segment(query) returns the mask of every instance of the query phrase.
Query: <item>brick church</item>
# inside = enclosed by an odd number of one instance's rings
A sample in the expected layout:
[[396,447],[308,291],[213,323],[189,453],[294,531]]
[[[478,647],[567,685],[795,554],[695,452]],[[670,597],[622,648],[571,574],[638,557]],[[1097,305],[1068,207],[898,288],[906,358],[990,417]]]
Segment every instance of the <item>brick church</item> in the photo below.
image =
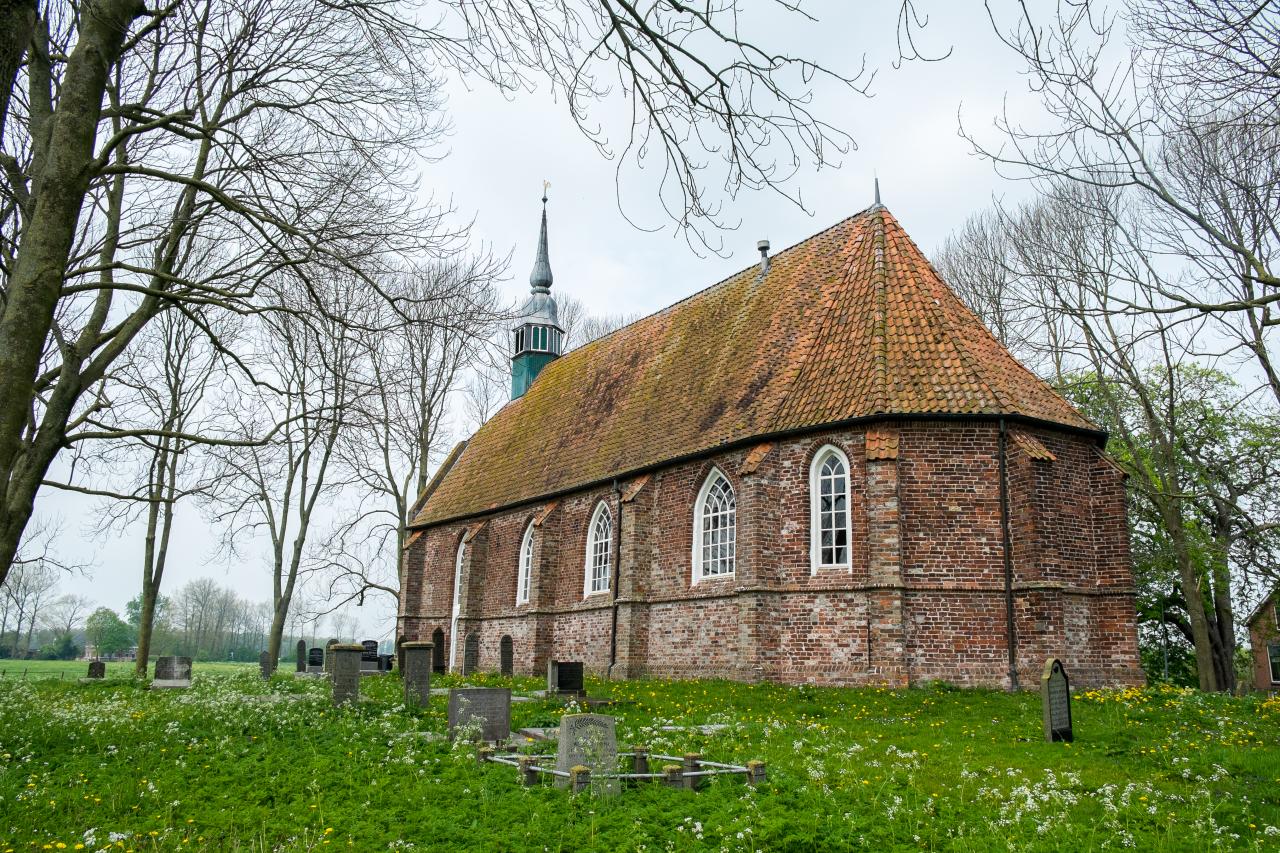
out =
[[611,677],[719,677],[792,683],[909,685],[931,680],[999,687],[1035,687],[1046,656],[1061,657],[1076,685],[1141,683],[1123,474],[1102,452],[1105,435],[1005,350],[943,281],[883,204],[877,204],[771,257],[762,242],[761,263],[565,355],[553,296],[545,203],[529,301],[512,331],[512,400],[446,459],[417,503],[403,559],[398,637],[435,641],[438,667],[540,674],[549,659],[584,661],[589,672]]

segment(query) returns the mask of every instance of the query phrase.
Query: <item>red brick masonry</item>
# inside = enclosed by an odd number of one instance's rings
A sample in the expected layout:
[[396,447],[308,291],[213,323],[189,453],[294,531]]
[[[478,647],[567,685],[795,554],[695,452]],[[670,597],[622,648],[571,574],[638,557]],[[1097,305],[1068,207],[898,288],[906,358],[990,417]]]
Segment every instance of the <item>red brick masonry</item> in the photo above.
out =
[[[588,670],[617,677],[719,677],[792,683],[909,685],[931,680],[1004,687],[1010,684],[1004,539],[1001,526],[1000,429],[995,419],[968,418],[877,422],[740,446],[696,461],[677,463],[616,484],[427,528],[414,535],[404,554],[400,636],[428,640],[437,627],[449,638],[455,556],[467,535],[458,636],[479,631],[481,669],[498,670],[500,637],[513,637],[517,673],[540,674],[549,658],[585,660]],[[1123,476],[1099,451],[1095,435],[1010,422],[1005,443],[1018,686],[1035,688],[1044,658],[1062,658],[1075,685],[1088,686],[1141,684]],[[851,465],[852,568],[810,570],[809,464],[826,443],[843,449]],[[692,584],[693,510],[697,492],[714,465],[729,478],[737,498],[736,574]],[[603,499],[615,519],[615,593],[583,596],[587,526],[594,506]],[[516,606],[518,548],[527,525],[535,525],[530,603]]]

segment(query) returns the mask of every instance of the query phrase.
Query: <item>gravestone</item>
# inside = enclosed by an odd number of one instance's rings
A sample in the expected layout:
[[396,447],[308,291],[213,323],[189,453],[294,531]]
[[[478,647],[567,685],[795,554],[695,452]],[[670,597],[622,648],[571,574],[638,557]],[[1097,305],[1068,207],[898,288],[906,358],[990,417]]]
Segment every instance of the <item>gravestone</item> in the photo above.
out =
[[375,640],[365,640],[360,643],[362,650],[359,667],[361,672],[365,672],[369,673],[381,671],[381,661],[378,651],[378,642]]
[[299,640],[296,645],[296,664],[295,673],[305,673],[307,664],[307,647],[305,641]]
[[548,695],[565,694],[584,695],[584,666],[582,662],[558,661],[552,660],[548,662],[547,691]]
[[[619,779],[601,778],[602,774],[618,773],[618,756],[615,718],[607,715],[585,714],[572,714],[561,717],[555,768],[565,772],[578,765],[588,767],[591,771],[591,787],[593,794],[616,795],[620,791]],[[556,787],[566,787],[569,781],[566,777],[555,776]]]
[[479,645],[480,639],[477,632],[473,632],[468,634],[465,640],[462,673],[464,676],[472,674],[478,671],[479,667]]
[[157,658],[154,671],[154,677],[150,687],[157,688],[190,688],[192,668],[192,661],[190,657],[180,656],[165,656]]
[[89,662],[87,678],[92,679],[101,679],[105,678],[105,662],[98,660]]
[[1051,657],[1045,661],[1041,683],[1043,722],[1046,741],[1051,742],[1060,741],[1073,742],[1072,720],[1070,702],[1069,681],[1066,673],[1060,661]]
[[357,644],[335,644],[329,648],[327,658],[332,680],[332,699],[335,705],[359,701],[360,661],[364,648]]
[[319,647],[313,647],[308,650],[307,669],[307,673],[324,673],[325,653],[323,648]]
[[339,640],[331,638],[326,642],[325,646],[324,671],[331,674],[333,665],[332,654],[332,648],[339,644]]
[[434,648],[432,668],[435,673],[444,673],[446,670],[446,665],[444,641],[444,634],[442,629],[438,628],[432,632],[432,644]]
[[500,674],[508,677],[513,675],[513,641],[510,635],[504,635],[500,641]]
[[456,729],[474,724],[479,726],[479,738],[484,741],[493,742],[506,740],[511,734],[510,710],[511,706],[511,692],[509,688],[454,688],[449,691],[448,706],[448,731],[450,740],[454,739]]
[[429,704],[430,692],[430,680],[434,648],[430,642],[406,641],[399,646],[402,659],[401,670],[406,705],[413,707],[425,707]]
[[260,676],[265,680],[270,679],[275,669],[275,664],[269,651],[261,651],[259,657],[259,662]]

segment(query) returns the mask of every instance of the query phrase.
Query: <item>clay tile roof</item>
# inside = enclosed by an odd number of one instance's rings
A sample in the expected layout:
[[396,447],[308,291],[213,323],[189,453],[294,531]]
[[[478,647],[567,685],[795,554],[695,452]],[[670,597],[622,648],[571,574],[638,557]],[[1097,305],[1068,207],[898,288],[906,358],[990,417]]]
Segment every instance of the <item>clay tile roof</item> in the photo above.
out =
[[1014,415],[1090,431],[1098,429],[1005,350],[943,281],[888,211],[876,205],[776,255],[764,277],[755,266],[549,363],[523,396],[507,404],[473,435],[413,520],[413,526],[429,525],[608,481],[676,459],[775,434],[860,418],[933,414]]
[[1039,461],[1056,461],[1056,456],[1048,450],[1042,442],[1034,436],[1019,430],[1010,432],[1014,442],[1032,459]]
[[898,455],[899,439],[897,429],[883,426],[874,426],[867,430],[865,439],[866,459],[871,460],[889,460],[896,459]]

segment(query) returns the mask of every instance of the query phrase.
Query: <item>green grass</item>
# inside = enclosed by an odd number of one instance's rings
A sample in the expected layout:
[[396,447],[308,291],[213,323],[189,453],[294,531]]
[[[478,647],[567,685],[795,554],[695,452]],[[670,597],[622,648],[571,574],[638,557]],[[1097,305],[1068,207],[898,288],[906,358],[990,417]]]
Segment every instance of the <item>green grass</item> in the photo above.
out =
[[[0,680],[72,680],[85,677],[88,671],[88,661],[22,660],[0,659]],[[255,670],[258,663],[232,662],[196,663],[201,672],[230,674]],[[131,678],[134,671],[134,661],[112,661],[106,663],[106,678]],[[148,671],[155,669],[153,661]]]
[[[53,849],[180,850],[648,850],[891,850],[1278,849],[1280,839],[1280,704],[1159,688],[1079,694],[1074,704],[1077,741],[1072,745],[1043,743],[1038,695],[946,689],[891,690],[794,688],[721,682],[589,682],[590,694],[617,697],[619,740],[674,755],[697,750],[712,760],[766,760],[769,781],[757,791],[726,777],[693,794],[647,785],[610,800],[571,795],[552,787],[522,788],[509,767],[476,764],[470,749],[444,742],[445,701],[439,696],[421,713],[401,708],[398,677],[364,678],[365,700],[353,709],[333,709],[323,684],[282,675],[265,684],[249,668],[198,666],[189,691],[145,691],[124,677],[90,685],[54,680],[0,681],[0,851]],[[513,704],[515,726],[553,724],[561,710],[549,702]],[[715,735],[661,732],[662,724],[729,723]],[[535,680],[471,679],[532,690]]]

